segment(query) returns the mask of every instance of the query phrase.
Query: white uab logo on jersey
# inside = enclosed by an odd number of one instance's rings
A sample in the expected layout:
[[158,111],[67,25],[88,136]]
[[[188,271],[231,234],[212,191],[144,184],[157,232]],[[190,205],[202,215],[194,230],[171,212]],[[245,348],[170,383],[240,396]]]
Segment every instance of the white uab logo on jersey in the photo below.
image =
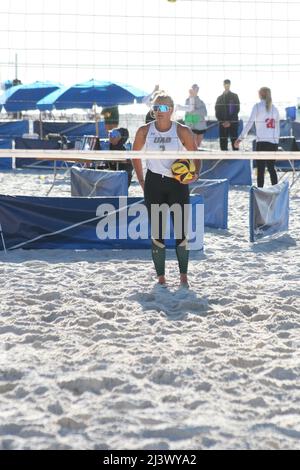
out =
[[159,144],[164,144],[171,143],[172,139],[171,137],[155,137],[154,142],[154,143]]

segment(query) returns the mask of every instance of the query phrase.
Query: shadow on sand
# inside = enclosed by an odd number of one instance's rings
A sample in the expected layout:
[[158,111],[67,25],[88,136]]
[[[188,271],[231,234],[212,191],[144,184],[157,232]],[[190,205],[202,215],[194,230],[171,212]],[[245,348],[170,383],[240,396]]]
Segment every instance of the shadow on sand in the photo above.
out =
[[269,238],[255,243],[251,245],[251,250],[255,253],[267,253],[285,251],[296,246],[297,246],[297,241],[292,237],[288,233],[283,235],[276,238]]
[[170,321],[180,321],[185,320],[188,314],[192,314],[198,316],[205,317],[213,312],[213,308],[209,305],[209,300],[205,297],[198,297],[196,293],[191,289],[185,289],[179,288],[176,290],[165,288],[156,285],[149,291],[139,292],[131,296],[130,300],[137,301],[145,312],[154,312],[161,313],[167,317]]

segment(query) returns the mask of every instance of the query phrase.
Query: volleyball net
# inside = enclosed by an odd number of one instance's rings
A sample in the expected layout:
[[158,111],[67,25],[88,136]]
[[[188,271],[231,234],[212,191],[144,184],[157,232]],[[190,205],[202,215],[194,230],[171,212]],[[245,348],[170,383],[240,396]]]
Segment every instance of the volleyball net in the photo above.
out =
[[204,151],[190,152],[166,152],[122,151],[83,151],[61,150],[44,150],[0,149],[0,160],[7,157],[33,159],[54,161],[79,162],[86,163],[84,162],[115,161],[119,161],[128,159],[132,160],[136,159],[147,160],[155,159],[166,160],[174,160],[184,158],[202,160],[269,160],[285,160],[289,161],[300,160],[300,155],[296,152],[252,152],[230,151],[225,152],[217,151],[208,152]]
[[[108,2],[92,0],[66,2],[62,0],[47,1],[25,0],[18,2],[8,0],[0,3],[0,30],[1,70],[0,80],[3,85],[10,79],[20,80],[25,84],[38,80],[59,82],[67,86],[93,78],[100,80],[120,81],[142,88],[150,94],[156,84],[172,96],[176,104],[185,104],[191,85],[195,83],[199,84],[199,96],[207,108],[206,120],[215,120],[215,109],[217,97],[223,93],[223,79],[231,79],[231,90],[238,94],[240,102],[239,118],[246,121],[254,103],[258,101],[257,91],[262,86],[271,87],[274,104],[278,107],[282,119],[286,118],[286,108],[297,107],[298,87],[300,80],[300,64],[298,46],[300,38],[300,12],[298,0],[112,0]],[[119,126],[127,127],[132,141],[138,127],[143,124],[148,110],[145,105],[135,105],[131,108],[120,106]],[[95,118],[91,109],[66,111],[55,110],[42,115],[43,119],[56,119]],[[219,144],[205,139],[203,146],[217,150]],[[173,118],[185,120],[185,112],[178,110]],[[4,103],[0,117],[0,121],[13,116],[7,116]],[[282,152],[268,157],[282,160],[286,158]],[[235,158],[240,154],[222,154],[222,159]],[[34,118],[34,112],[25,112],[23,118]],[[244,148],[251,149],[250,138]],[[294,131],[290,127],[285,134],[289,135]],[[248,158],[248,152],[244,152],[242,158]],[[0,132],[0,138],[9,137]],[[11,154],[20,155],[11,149]],[[252,158],[260,158],[252,153]]]

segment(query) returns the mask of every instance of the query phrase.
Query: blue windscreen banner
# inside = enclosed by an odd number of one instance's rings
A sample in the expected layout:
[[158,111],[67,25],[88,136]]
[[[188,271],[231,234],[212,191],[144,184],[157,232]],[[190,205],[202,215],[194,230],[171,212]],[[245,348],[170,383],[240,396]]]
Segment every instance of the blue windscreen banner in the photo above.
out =
[[284,137],[293,136],[296,140],[300,140],[300,122],[296,121],[293,121],[289,119],[287,120],[281,120],[280,123],[280,136],[286,136]]
[[229,185],[228,180],[212,180],[200,179],[191,186],[191,194],[197,194],[203,196],[204,206],[204,219],[205,227],[220,229],[228,229],[228,201]]
[[[300,150],[299,145],[295,138],[296,137],[284,136],[279,138],[279,157],[281,151],[285,151],[296,152]],[[276,169],[280,171],[292,171],[300,169],[300,160],[276,160],[275,165]],[[256,152],[256,140],[252,140],[252,150]],[[253,160],[253,168],[257,168],[256,160]],[[297,154],[294,155],[297,156]]]
[[74,167],[71,168],[71,195],[77,197],[114,196],[128,196],[128,176],[126,171],[115,171],[97,170]]
[[[204,139],[210,141],[219,139],[219,122],[216,120],[208,120],[206,121],[207,129],[204,135]],[[240,135],[243,129],[243,122],[241,119],[239,122],[238,135]]]
[[[0,158],[0,170],[8,170],[12,169],[12,158],[10,157],[2,157],[4,158]],[[10,139],[1,139],[0,137],[0,149],[12,149],[12,140]]]
[[297,110],[296,106],[292,106],[290,107],[286,107],[285,109],[286,113],[286,117],[288,120],[295,121],[296,119],[297,114]]
[[294,151],[298,151],[298,149],[295,137],[291,136],[283,136],[285,137],[280,137],[279,142],[279,150],[286,151],[290,151],[288,152]]
[[242,185],[251,186],[252,182],[251,164],[251,160],[203,160],[201,172],[200,177],[206,179],[212,179],[216,180],[221,179],[227,179],[230,185]]
[[[142,198],[111,197],[95,198],[65,198],[14,196],[4,196],[0,197],[0,221],[3,237],[0,238],[0,250],[29,249],[141,249],[150,247],[151,243],[150,230],[147,211]],[[189,245],[191,250],[202,250],[204,234],[204,208],[202,196],[195,195],[190,197],[189,236]],[[170,229],[170,236],[166,243],[167,247],[174,247],[174,237]]]
[[276,235],[288,231],[289,223],[289,185],[287,181],[275,185],[268,188],[251,187],[250,194],[250,241],[255,242],[267,237]]
[[86,135],[97,135],[96,128],[96,124],[98,128],[98,135],[101,139],[107,137],[107,135],[104,122],[100,121],[96,123],[94,122],[61,122],[45,121],[41,123],[38,121],[34,121],[34,132],[40,134],[42,124],[42,128],[43,136],[47,136],[47,134],[60,134],[66,136],[70,141],[75,142],[75,140]]
[[38,150],[36,149],[53,150],[60,149],[60,145],[57,141],[51,140],[33,139],[19,137],[15,139],[15,148],[17,149]]
[[7,139],[9,138],[14,139],[14,138],[22,136],[24,134],[29,132],[29,121],[27,120],[22,120],[18,121],[0,122],[0,138]]
[[276,169],[280,171],[286,172],[293,171],[300,171],[300,160],[277,160],[275,164]]
[[[55,150],[60,149],[60,145],[57,141],[51,140],[34,139],[18,137],[19,138],[15,138],[15,149],[34,150],[39,150],[37,149],[46,150]],[[53,161],[40,160],[37,158],[32,159],[21,158],[17,158],[16,161],[16,168],[29,167],[35,167],[36,165],[44,167],[53,167]],[[61,162],[57,162],[57,166],[61,166]]]

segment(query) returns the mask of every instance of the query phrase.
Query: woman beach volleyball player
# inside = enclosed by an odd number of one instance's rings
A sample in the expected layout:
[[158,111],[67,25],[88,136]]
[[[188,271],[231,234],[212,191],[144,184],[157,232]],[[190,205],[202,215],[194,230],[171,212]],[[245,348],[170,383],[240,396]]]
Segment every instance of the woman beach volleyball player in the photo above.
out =
[[[180,223],[174,223],[174,227],[176,239],[176,252],[180,273],[180,285],[188,288],[188,279],[187,275],[188,269],[189,252],[187,238],[187,206],[189,202],[189,189],[188,184],[198,179],[200,168],[200,160],[194,160],[194,171],[191,180],[181,182],[173,177],[172,166],[177,159],[146,159],[146,177],[144,182],[142,159],[134,159],[133,164],[139,182],[144,192],[146,205],[151,225],[152,247],[152,256],[158,279],[158,284],[166,287],[165,268],[165,257],[166,253],[165,242],[165,221],[159,217],[154,219],[152,211],[153,207],[159,207],[164,204],[171,208],[175,205],[181,209],[181,216]],[[178,152],[186,150],[191,151],[197,150],[191,130],[188,127],[171,120],[174,109],[174,103],[171,97],[164,92],[160,92],[156,96],[152,106],[154,121],[138,128],[133,146],[133,151],[154,151],[158,152],[171,151]],[[170,211],[174,222],[174,214]],[[154,231],[154,227],[159,228]]]

